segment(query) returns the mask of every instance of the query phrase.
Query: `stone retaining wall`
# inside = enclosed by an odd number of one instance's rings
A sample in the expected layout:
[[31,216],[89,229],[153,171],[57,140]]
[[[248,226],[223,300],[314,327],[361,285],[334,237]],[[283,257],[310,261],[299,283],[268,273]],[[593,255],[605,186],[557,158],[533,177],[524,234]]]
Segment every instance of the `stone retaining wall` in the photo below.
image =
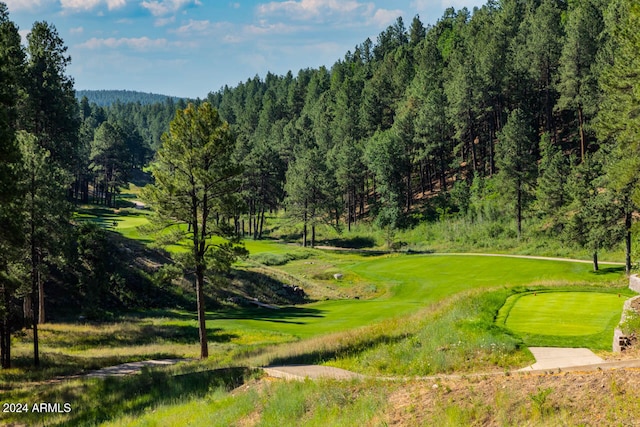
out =
[[[619,326],[614,330],[613,347],[613,352],[620,352],[624,350],[627,346],[631,344],[629,338],[622,331]],[[631,306],[632,302],[640,297],[640,295],[632,298],[625,301],[621,317],[620,324],[624,323],[626,319],[627,315],[627,311],[631,310]]]
[[[614,330],[613,345],[613,352],[620,352],[624,350],[630,344],[630,340],[621,330],[619,326]],[[629,288],[636,292],[640,293],[640,278],[636,275],[631,275],[629,278]],[[626,319],[626,315],[627,311],[631,310],[631,306],[632,302],[640,297],[640,295],[632,298],[625,301],[621,317],[620,324],[624,323]]]
[[640,293],[640,278],[636,275],[631,275],[629,278],[629,288],[639,293]]

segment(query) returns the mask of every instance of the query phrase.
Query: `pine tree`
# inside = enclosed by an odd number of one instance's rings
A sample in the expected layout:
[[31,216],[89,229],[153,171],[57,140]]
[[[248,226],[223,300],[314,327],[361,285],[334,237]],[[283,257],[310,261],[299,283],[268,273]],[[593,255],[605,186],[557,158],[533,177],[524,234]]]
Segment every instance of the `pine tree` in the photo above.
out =
[[79,120],[78,106],[73,85],[73,79],[65,74],[71,59],[66,53],[67,49],[54,26],[46,22],[36,22],[27,37],[28,43],[27,49],[28,57],[26,87],[27,97],[24,105],[21,109],[21,128],[36,136],[40,146],[51,153],[51,160],[55,162],[68,171],[73,172],[77,156]]
[[225,202],[240,189],[239,175],[242,169],[231,160],[235,142],[228,123],[222,121],[217,111],[207,102],[196,108],[191,104],[184,110],[178,110],[168,133],[163,135],[163,143],[151,170],[156,183],[146,187],[144,195],[158,215],[158,221],[174,224],[187,224],[186,228],[180,228],[177,238],[188,238],[191,243],[191,251],[187,261],[195,271],[198,321],[200,342],[200,358],[208,358],[208,351],[204,299],[205,274],[211,264],[228,263],[240,252],[232,243],[212,244],[209,239],[215,235],[231,239],[234,233],[221,222],[215,221],[215,215],[225,216]]
[[499,135],[499,142],[496,149],[498,171],[498,178],[503,184],[505,196],[514,207],[518,239],[522,233],[522,222],[524,209],[529,201],[531,188],[535,180],[535,163],[533,142],[534,134],[530,122],[522,110],[516,109],[510,113],[507,122]]
[[608,39],[607,51],[602,57],[605,62],[599,81],[603,94],[595,125],[598,138],[604,142],[611,142],[614,146],[608,166],[609,185],[617,194],[617,198],[623,206],[625,229],[625,260],[627,275],[631,269],[631,230],[636,206],[640,204],[640,124],[640,93],[637,89],[640,85],[640,35],[637,30],[640,24],[640,5],[632,0],[617,0],[610,3],[605,16],[605,29]]
[[546,133],[541,136],[540,145],[541,158],[538,167],[538,175],[536,193],[537,210],[544,216],[552,219],[555,225],[561,223],[562,217],[562,209],[567,203],[568,199],[566,186],[569,173],[569,163],[567,158],[559,147],[551,141],[550,135]]
[[30,296],[31,319],[33,327],[34,347],[34,364],[39,367],[38,324],[44,323],[45,319],[44,300],[45,302],[44,284],[49,275],[47,266],[55,263],[61,252],[66,238],[71,234],[69,221],[71,211],[66,200],[66,192],[71,181],[70,175],[60,168],[56,162],[52,162],[48,151],[38,145],[36,137],[23,131],[17,135],[23,161],[20,175],[21,179],[19,185],[24,197],[23,211],[25,244],[24,261],[28,266],[28,275],[31,283]]
[[11,334],[16,328],[16,291],[19,285],[15,275],[15,268],[23,241],[21,230],[22,226],[21,197],[18,186],[18,167],[21,162],[20,152],[16,142],[15,130],[17,115],[17,104],[20,98],[19,89],[23,82],[25,54],[20,44],[20,37],[16,25],[10,20],[7,7],[4,3],[0,3],[0,83],[0,144],[0,313],[0,365],[4,368],[11,368]]

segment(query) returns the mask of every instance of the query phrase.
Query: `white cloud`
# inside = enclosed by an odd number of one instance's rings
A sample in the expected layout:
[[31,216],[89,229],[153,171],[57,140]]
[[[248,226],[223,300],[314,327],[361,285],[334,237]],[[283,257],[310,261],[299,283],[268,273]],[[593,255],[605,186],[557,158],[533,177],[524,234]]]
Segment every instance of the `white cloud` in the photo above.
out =
[[64,11],[77,12],[93,10],[95,8],[105,3],[109,11],[114,10],[126,6],[128,0],[60,0],[60,4],[63,10]]
[[294,19],[307,20],[321,17],[327,14],[348,14],[361,9],[366,9],[369,5],[352,0],[341,1],[339,0],[302,0],[298,1],[290,0],[279,2],[272,2],[259,5],[257,9],[259,14],[265,15],[278,14],[282,13],[289,16]]
[[172,32],[180,34],[207,33],[212,29],[213,25],[209,20],[189,20],[187,23],[172,31]]
[[285,1],[274,1],[257,6],[257,12],[261,17],[284,16],[290,19],[300,21],[311,21],[321,23],[331,22],[338,23],[342,26],[346,25],[351,26],[363,24],[381,27],[389,24],[404,12],[400,10],[379,9],[373,2],[362,2],[355,0],[287,0]]
[[46,4],[54,2],[52,0],[4,0],[4,2],[7,6],[10,12],[15,12],[23,10],[35,10],[41,7]]
[[113,10],[126,6],[127,0],[106,0],[107,5],[109,10]]
[[24,30],[19,30],[19,35],[20,33],[21,39],[23,44],[26,45],[28,44],[27,39],[27,37],[30,32],[30,30],[26,30],[26,29]]
[[69,31],[72,34],[82,34],[84,32],[84,28],[81,26],[82,27],[70,28]]
[[76,47],[94,50],[102,48],[109,48],[114,49],[124,47],[140,51],[157,50],[166,48],[170,44],[165,38],[157,39],[151,39],[147,37],[133,38],[92,38]]
[[144,0],[140,5],[150,11],[152,15],[157,16],[165,16],[177,12],[188,5],[192,4],[199,5],[202,3],[198,0],[156,0],[148,1]]
[[402,10],[394,10],[378,9],[371,18],[370,21],[377,26],[382,27],[388,26],[394,22],[398,17],[402,15]]
[[162,27],[170,24],[174,22],[175,22],[175,16],[170,16],[172,17],[164,18],[157,18],[154,24],[157,27]]
[[64,10],[83,11],[91,10],[101,3],[101,0],[61,0],[60,3]]
[[168,50],[176,48],[179,49],[189,49],[197,47],[197,43],[193,41],[170,41],[164,38],[153,39],[145,36],[137,38],[117,38],[113,37],[107,38],[92,38],[76,46],[77,48],[90,50],[111,49],[129,49],[142,52]]
[[234,9],[239,9],[241,5],[239,5],[241,4],[237,2],[233,2],[229,4],[230,7]]
[[269,35],[274,34],[289,34],[300,30],[300,27],[295,27],[281,23],[273,24],[268,24],[265,22],[261,22],[260,25],[251,25],[245,26],[244,30],[247,34],[255,36]]
[[306,27],[288,25],[281,23],[272,24],[262,20],[255,24],[239,26],[230,22],[212,22],[208,20],[190,20],[176,29],[169,30],[170,33],[174,33],[185,39],[189,39],[192,41],[205,38],[209,39],[213,37],[227,44],[235,44],[270,35],[290,34],[305,29]]

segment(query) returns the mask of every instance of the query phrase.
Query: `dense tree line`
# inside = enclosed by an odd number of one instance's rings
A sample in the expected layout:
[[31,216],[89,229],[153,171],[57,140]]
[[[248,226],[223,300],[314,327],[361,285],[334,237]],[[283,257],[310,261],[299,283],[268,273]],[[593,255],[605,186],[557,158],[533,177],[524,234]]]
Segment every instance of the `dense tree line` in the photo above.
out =
[[[73,204],[92,201],[113,206],[118,187],[127,182],[131,170],[145,165],[150,156],[150,148],[136,126],[121,115],[110,114],[100,107],[76,100],[72,79],[65,71],[71,60],[55,27],[47,22],[35,22],[23,47],[17,26],[11,21],[5,3],[0,3],[0,339],[1,365],[5,368],[11,364],[11,333],[27,325],[33,330],[34,364],[39,365],[38,325],[46,320],[46,295],[56,293],[46,290],[53,287],[66,296],[64,307],[77,309],[86,316],[93,316],[106,308],[124,304],[132,306],[149,303],[145,298],[134,301],[133,295],[150,283],[150,278],[140,277],[125,284],[131,269],[119,260],[118,252],[106,238],[104,230],[88,225],[80,227],[72,221]],[[161,133],[169,122],[168,116],[156,131]],[[169,100],[166,107],[174,114],[173,103]]]
[[83,98],[87,98],[89,103],[102,107],[108,107],[116,103],[127,104],[138,104],[142,105],[161,104],[168,100],[176,102],[181,98],[164,95],[144,92],[125,90],[78,90],[75,95],[79,101]]
[[521,236],[524,218],[545,218],[545,231],[569,242],[577,242],[592,249],[596,268],[598,250],[615,244],[624,235],[630,243],[631,224],[636,205],[635,139],[638,127],[636,114],[638,81],[636,21],[638,8],[631,0],[499,0],[472,11],[448,9],[436,25],[425,27],[417,15],[407,29],[401,17],[378,36],[375,43],[367,39],[330,68],[306,69],[283,76],[268,74],[209,94],[208,99],[239,135],[235,158],[245,165],[243,231],[257,238],[262,236],[265,210],[283,208],[302,223],[303,243],[314,242],[314,226],[320,223],[349,228],[364,217],[373,217],[382,228],[406,227],[419,201],[427,199],[440,210],[466,216],[471,222],[512,218],[517,236]]

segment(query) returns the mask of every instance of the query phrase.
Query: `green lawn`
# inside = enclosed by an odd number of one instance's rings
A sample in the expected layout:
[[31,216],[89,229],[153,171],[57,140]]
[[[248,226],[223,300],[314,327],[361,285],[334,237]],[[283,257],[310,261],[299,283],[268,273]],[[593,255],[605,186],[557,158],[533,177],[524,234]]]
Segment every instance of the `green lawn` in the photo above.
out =
[[[246,309],[210,313],[209,328],[235,329],[240,328],[252,332],[259,331],[276,332],[288,335],[294,339],[311,337],[356,328],[386,319],[415,313],[422,308],[463,291],[479,288],[507,287],[519,285],[566,283],[599,284],[615,281],[621,277],[621,267],[604,268],[599,274],[594,274],[589,264],[501,257],[465,256],[451,256],[420,254],[409,255],[405,254],[379,255],[342,252],[326,252],[270,241],[256,241],[248,239],[245,244],[250,253],[258,259],[284,259],[288,257],[295,260],[279,268],[304,280],[319,281],[309,270],[322,277],[327,286],[344,289],[346,294],[353,288],[372,290],[360,299],[349,297],[318,302],[299,307],[288,307],[280,310]],[[96,221],[128,238],[148,242],[152,238],[140,232],[140,227],[148,222],[148,210],[122,209],[118,211],[100,207],[86,207],[77,212],[77,219]],[[333,273],[345,274],[341,282],[332,281]],[[173,251],[185,251],[187,247],[175,245],[167,249]],[[318,270],[324,263],[327,268]]]
[[[318,253],[315,264],[327,263],[332,272],[338,264],[338,270],[345,273],[353,283],[383,289],[382,296],[366,300],[351,299],[322,301],[299,307],[292,307],[279,310],[253,309],[211,314],[210,326],[224,328],[241,325],[250,329],[254,328],[290,334],[302,338],[347,330],[391,318],[410,314],[460,292],[480,288],[508,287],[517,285],[578,284],[604,284],[618,280],[622,274],[620,268],[605,269],[598,274],[592,272],[589,264],[567,262],[495,257],[471,256],[399,255],[372,256],[352,254],[326,254]],[[307,260],[298,260],[284,267],[290,272],[302,276],[306,268],[310,268]]]
[[587,347],[601,349],[609,349],[612,343],[613,331],[620,319],[623,305],[628,296],[615,293],[587,292],[544,292],[513,295],[501,310],[497,321],[522,337],[528,346],[550,346]]

